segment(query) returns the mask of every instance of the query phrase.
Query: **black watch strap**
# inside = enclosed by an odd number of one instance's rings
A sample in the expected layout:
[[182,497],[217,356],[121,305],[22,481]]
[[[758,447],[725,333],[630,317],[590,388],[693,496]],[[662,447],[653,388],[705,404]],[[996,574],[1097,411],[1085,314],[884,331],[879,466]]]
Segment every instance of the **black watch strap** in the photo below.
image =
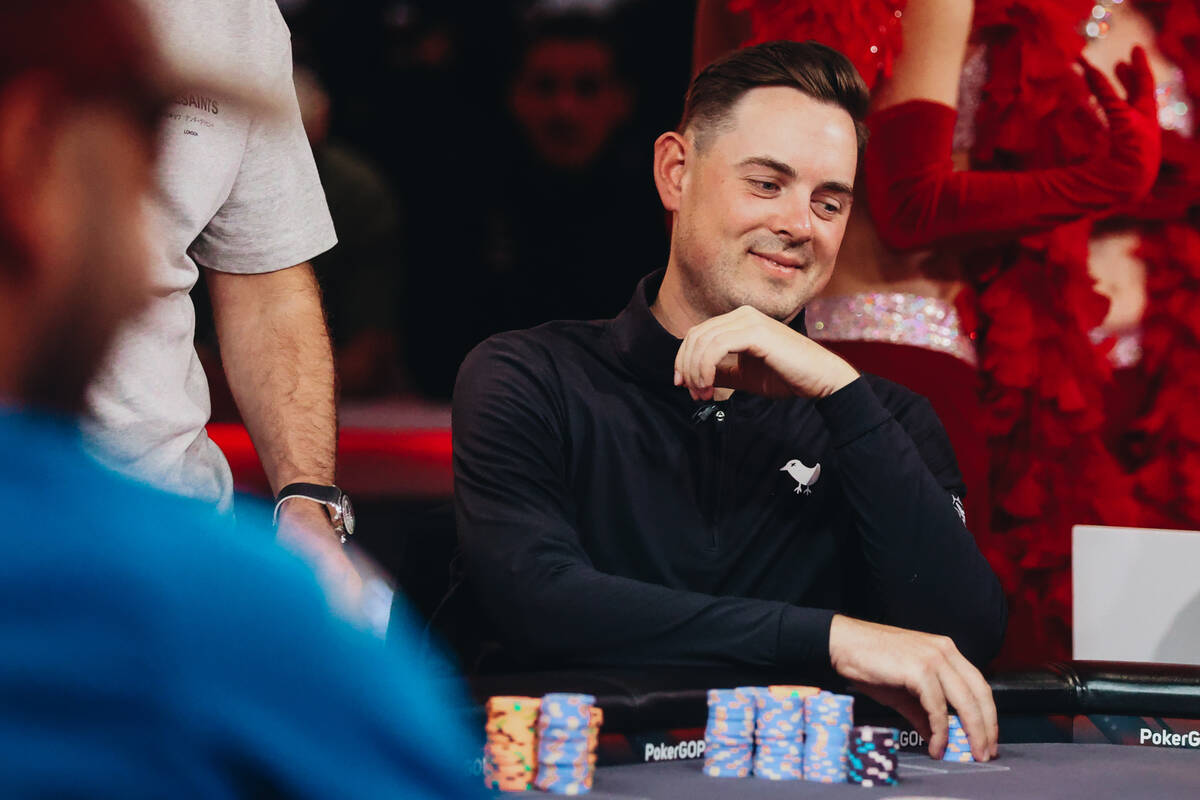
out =
[[343,542],[354,532],[354,516],[348,497],[337,486],[306,483],[299,482],[290,484],[282,488],[275,499],[274,517],[277,522],[280,506],[289,498],[303,498],[320,503],[325,506],[335,530],[340,535]]
[[306,483],[292,483],[282,488],[276,498],[276,506],[281,501],[290,497],[304,497],[328,504],[337,504],[340,500],[343,492],[335,486]]

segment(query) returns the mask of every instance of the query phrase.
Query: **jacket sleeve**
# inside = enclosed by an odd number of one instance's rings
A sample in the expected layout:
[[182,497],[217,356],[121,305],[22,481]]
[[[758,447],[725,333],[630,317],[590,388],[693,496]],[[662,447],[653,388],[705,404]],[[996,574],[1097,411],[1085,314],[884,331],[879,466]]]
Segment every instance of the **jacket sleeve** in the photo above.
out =
[[506,643],[534,656],[561,661],[584,660],[592,664],[628,663],[674,665],[728,663],[799,666],[828,669],[828,630],[834,612],[757,599],[709,596],[604,573],[594,568],[581,542],[576,523],[576,506],[566,479],[567,428],[551,357],[505,334],[482,343],[465,359],[456,384],[453,407],[453,432],[456,522],[467,574],[490,619]]
[[879,391],[888,397],[887,408],[865,376],[816,404],[831,433],[840,476],[867,568],[867,578],[881,599],[887,624],[950,636],[967,659],[983,665],[1000,649],[1007,620],[1007,606],[1001,586],[960,515],[955,502],[964,492],[948,437],[926,399],[881,381]]

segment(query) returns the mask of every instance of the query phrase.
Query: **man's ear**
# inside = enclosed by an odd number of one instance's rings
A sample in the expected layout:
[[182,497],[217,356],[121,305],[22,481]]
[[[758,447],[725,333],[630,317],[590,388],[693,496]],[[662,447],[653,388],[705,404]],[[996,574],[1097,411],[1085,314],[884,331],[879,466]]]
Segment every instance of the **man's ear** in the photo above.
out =
[[680,133],[672,131],[662,134],[656,141],[654,147],[654,179],[663,206],[669,212],[676,212],[680,209],[684,169],[686,161],[693,149],[687,139]]
[[38,250],[52,233],[44,229],[57,214],[49,205],[48,181],[52,158],[57,138],[51,109],[54,93],[47,79],[28,76],[0,88],[0,270],[6,271],[9,277],[19,277],[14,271],[24,271],[39,260]]

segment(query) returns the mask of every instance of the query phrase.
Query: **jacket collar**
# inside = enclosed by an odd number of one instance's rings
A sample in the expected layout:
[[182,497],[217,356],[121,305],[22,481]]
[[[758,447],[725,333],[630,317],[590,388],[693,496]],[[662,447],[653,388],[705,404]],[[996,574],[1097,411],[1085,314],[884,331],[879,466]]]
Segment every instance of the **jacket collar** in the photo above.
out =
[[[644,277],[639,283],[629,304],[613,321],[611,327],[618,355],[637,380],[671,393],[680,392],[687,396],[685,388],[673,386],[674,360],[682,341],[674,336],[663,327],[651,310],[665,275],[665,269],[661,269]],[[807,336],[803,309],[790,324],[793,329]]]

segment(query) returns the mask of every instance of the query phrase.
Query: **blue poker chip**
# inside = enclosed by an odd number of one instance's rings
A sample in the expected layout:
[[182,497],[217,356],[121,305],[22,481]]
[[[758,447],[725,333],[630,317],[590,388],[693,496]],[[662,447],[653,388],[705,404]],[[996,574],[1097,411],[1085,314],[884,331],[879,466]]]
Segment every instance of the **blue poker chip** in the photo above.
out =
[[828,783],[841,783],[847,781],[848,752],[853,721],[853,697],[822,692],[805,700],[805,733],[803,751],[803,775],[806,780]]
[[970,746],[969,740],[959,718],[952,714],[949,718],[948,740],[946,749],[942,760],[963,763],[974,761]]
[[751,772],[753,758],[752,754],[753,750],[751,745],[746,745],[739,747],[719,747],[715,750],[706,750],[706,756],[703,770],[705,774],[711,777],[733,777],[738,778],[747,777]]
[[752,769],[756,710],[756,690],[753,686],[733,689],[713,689],[708,692],[709,717],[705,734],[706,743],[704,773],[712,777],[747,777]]
[[533,784],[541,790],[557,794],[576,795],[588,792],[592,785],[596,760],[595,748],[599,732],[600,715],[596,713],[594,696],[576,693],[553,693],[542,696],[536,726],[537,735],[537,770]]
[[757,712],[755,732],[756,746],[752,774],[757,778],[772,780],[798,780],[803,778],[803,751],[806,726],[804,697],[794,695],[777,695],[765,688],[756,693],[756,708]]

